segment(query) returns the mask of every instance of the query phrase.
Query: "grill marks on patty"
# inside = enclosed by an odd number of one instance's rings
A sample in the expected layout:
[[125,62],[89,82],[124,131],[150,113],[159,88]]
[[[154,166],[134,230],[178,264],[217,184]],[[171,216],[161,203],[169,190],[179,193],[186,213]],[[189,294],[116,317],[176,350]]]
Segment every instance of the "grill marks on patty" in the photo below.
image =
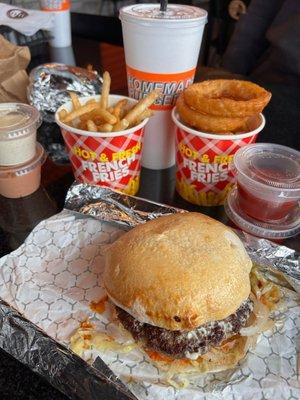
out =
[[122,309],[116,306],[117,315],[122,324],[132,335],[135,340],[143,342],[146,347],[150,349],[162,352],[175,358],[195,358],[209,351],[210,348],[220,345],[222,341],[238,333],[243,326],[245,326],[253,309],[253,303],[249,298],[243,302],[236,312],[232,314],[224,320],[209,322],[199,327],[192,331],[174,331],[168,330],[148,324],[139,322],[128,313]]

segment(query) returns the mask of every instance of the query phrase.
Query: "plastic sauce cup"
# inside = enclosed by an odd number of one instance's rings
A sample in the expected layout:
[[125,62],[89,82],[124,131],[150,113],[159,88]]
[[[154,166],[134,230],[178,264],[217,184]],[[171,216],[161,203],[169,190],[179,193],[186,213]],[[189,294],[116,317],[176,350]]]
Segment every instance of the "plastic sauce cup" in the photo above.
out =
[[17,166],[9,167],[0,167],[0,195],[9,198],[18,198],[27,196],[35,192],[39,188],[41,179],[41,167],[44,162],[46,158],[46,154],[42,146],[38,142],[36,146],[36,151],[34,157],[28,162]]
[[232,163],[234,155],[239,149],[250,143],[255,142],[258,134],[265,126],[265,119],[262,114],[251,120],[250,132],[238,134],[217,134],[201,132],[190,127],[181,122],[178,114],[175,108],[172,113],[173,120],[176,126],[176,189],[182,198],[191,203],[201,206],[216,206],[223,205],[228,194],[235,184],[236,179],[232,171]]
[[238,151],[234,158],[234,166],[237,178],[238,198],[238,202],[241,209],[249,216],[263,222],[269,222],[283,221],[299,207],[300,195],[300,152],[281,145],[260,143],[248,146]]
[[[55,116],[56,122],[60,127],[68,152],[69,157],[76,180],[93,185],[105,186],[131,195],[135,195],[139,188],[139,184],[141,165],[141,158],[144,128],[149,119],[146,119],[136,126],[119,132],[93,132],[82,130],[68,126],[59,120],[58,114],[63,108],[70,112],[72,108],[72,103],[68,102],[59,108]],[[127,97],[115,95],[110,95],[109,100],[109,105],[112,106],[122,99],[127,99],[132,105],[137,101]],[[99,100],[100,95],[81,98],[81,104],[85,104],[89,100],[94,99]]]
[[239,203],[239,196],[238,189],[234,188],[229,194],[224,205],[226,214],[232,223],[241,230],[254,236],[278,242],[280,242],[287,238],[297,235],[300,231],[300,215],[299,210],[294,210],[295,212],[288,215],[284,221],[279,221],[271,223],[267,222],[263,222],[251,217],[242,210]]
[[36,148],[36,132],[41,123],[40,115],[38,110],[30,105],[19,103],[2,103],[0,106],[0,166],[13,166],[25,163],[30,160],[35,156]]
[[247,146],[237,152],[234,158],[234,166],[233,170],[237,178],[237,187],[229,194],[225,206],[225,210],[229,218],[242,230],[255,236],[273,240],[279,240],[294,236],[300,232],[300,152],[284,146],[273,144],[260,143]]

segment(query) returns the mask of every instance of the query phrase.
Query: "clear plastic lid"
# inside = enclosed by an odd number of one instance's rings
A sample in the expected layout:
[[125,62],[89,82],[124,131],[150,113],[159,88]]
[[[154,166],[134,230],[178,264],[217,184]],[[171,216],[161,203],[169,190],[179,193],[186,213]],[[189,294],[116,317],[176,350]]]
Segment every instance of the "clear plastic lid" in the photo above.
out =
[[275,223],[268,223],[259,221],[246,214],[239,206],[237,189],[235,187],[229,194],[224,205],[225,211],[229,219],[238,227],[242,230],[255,236],[272,240],[283,239],[297,235],[300,231],[300,212],[299,207],[295,209],[294,213],[290,214],[286,220]]
[[263,189],[270,188],[288,192],[297,192],[300,197],[300,152],[285,146],[275,144],[261,143],[248,145],[242,148],[235,154],[234,161],[234,165],[237,171],[253,183],[259,186]]
[[135,5],[126,6],[120,9],[120,18],[134,20],[138,19],[143,20],[160,20],[175,21],[188,20],[192,21],[197,20],[197,21],[202,20],[206,23],[207,16],[207,12],[201,8],[192,6],[186,5],[169,4],[165,12],[160,11],[160,4],[133,4]]
[[41,119],[39,111],[34,107],[26,104],[18,103],[2,103],[0,106],[0,142],[3,140],[14,140],[18,138],[26,136],[32,133],[33,130],[36,130],[41,123]]
[[23,164],[15,166],[4,167],[0,167],[0,179],[7,179],[15,177],[19,177],[27,174],[33,170],[38,166],[43,164],[45,161],[47,157],[47,155],[43,147],[40,143],[37,143],[36,149],[36,153],[33,159]]

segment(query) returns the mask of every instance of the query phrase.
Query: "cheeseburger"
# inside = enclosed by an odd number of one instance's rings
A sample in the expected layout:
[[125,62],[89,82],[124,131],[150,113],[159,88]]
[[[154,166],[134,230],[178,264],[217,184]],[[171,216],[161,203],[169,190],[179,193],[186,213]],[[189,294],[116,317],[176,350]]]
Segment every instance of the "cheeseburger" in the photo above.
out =
[[241,329],[250,324],[254,303],[251,296],[250,274],[252,263],[237,235],[229,228],[219,222],[199,213],[180,213],[162,217],[140,225],[123,235],[111,245],[106,255],[104,282],[109,298],[114,305],[119,322],[148,353],[158,355],[155,360],[188,360],[192,366],[197,362],[203,370],[222,369],[236,364],[245,355],[247,337],[240,334]]

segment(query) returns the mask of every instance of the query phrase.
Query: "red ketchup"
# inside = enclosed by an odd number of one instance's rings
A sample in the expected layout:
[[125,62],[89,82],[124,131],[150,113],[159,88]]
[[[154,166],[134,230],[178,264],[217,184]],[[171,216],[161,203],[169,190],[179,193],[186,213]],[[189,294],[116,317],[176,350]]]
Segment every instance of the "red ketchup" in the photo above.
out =
[[237,182],[238,192],[237,199],[241,210],[253,218],[265,222],[279,221],[288,217],[298,206],[298,202],[300,199],[300,153],[295,150],[282,146],[270,144],[254,144],[243,148],[237,153],[234,159],[234,163],[237,174]]
[[300,231],[300,152],[281,145],[261,143],[257,143],[243,147],[235,153],[233,170],[237,180],[237,187],[228,197],[225,207],[226,213],[233,222],[243,230],[255,236],[267,238],[272,240],[281,239],[295,235]]
[[238,183],[237,185],[238,189],[238,202],[242,210],[248,215],[257,220],[265,222],[276,221],[284,219],[288,215],[297,207],[297,201],[287,201],[281,202],[266,200],[255,195],[248,191],[246,187]]

